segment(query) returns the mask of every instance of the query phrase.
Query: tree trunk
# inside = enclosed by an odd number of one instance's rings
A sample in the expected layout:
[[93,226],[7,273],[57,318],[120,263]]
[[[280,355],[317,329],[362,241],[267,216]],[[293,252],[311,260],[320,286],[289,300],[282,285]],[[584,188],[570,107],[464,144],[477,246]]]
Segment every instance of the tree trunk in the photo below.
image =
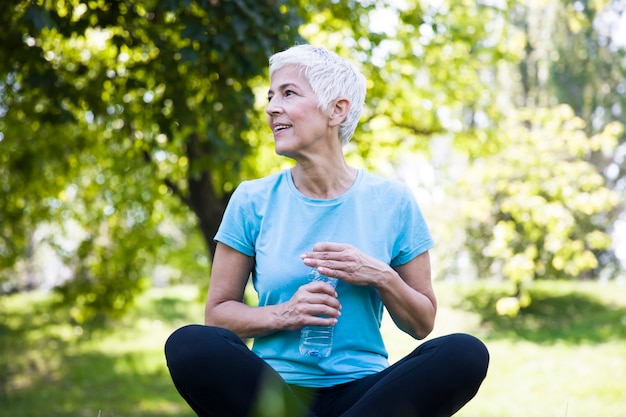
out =
[[200,229],[204,238],[209,254],[209,259],[212,260],[216,245],[214,238],[220,224],[229,196],[225,195],[221,197],[217,195],[215,189],[211,175],[208,167],[199,167],[200,162],[206,154],[202,144],[196,134],[191,134],[187,143],[187,153],[190,168],[188,176],[189,194],[188,202],[191,208],[197,217]]

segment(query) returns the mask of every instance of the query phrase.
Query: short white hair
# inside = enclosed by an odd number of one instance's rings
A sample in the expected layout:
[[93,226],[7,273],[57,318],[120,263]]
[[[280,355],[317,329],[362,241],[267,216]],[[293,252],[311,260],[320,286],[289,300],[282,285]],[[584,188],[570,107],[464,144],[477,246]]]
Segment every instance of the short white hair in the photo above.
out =
[[343,146],[349,142],[353,135],[359,121],[365,100],[366,88],[366,80],[362,73],[352,64],[338,55],[323,48],[305,44],[295,46],[273,55],[269,58],[269,75],[272,76],[274,72],[287,65],[295,65],[301,68],[304,75],[318,99],[320,108],[325,112],[331,102],[341,97],[347,98],[350,102],[349,112],[339,129],[339,136]]

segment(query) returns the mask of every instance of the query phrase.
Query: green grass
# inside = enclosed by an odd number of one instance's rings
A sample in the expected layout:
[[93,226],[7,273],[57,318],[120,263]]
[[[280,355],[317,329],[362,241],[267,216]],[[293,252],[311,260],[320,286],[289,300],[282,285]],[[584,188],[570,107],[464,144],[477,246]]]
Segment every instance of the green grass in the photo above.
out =
[[71,324],[68,312],[49,313],[50,300],[38,294],[19,295],[4,299],[4,305],[0,309],[3,319],[0,325],[0,417],[54,417],[58,416],[113,417],[136,416],[140,417],[173,416],[194,416],[185,403],[181,401],[170,380],[164,363],[163,346],[168,335],[176,328],[189,322],[200,322],[202,308],[195,291],[187,287],[164,290],[152,290],[141,298],[132,312],[113,328],[86,328]]
[[[497,316],[494,307],[496,300],[507,293],[507,285],[498,283],[458,284],[437,282],[436,287],[440,304],[436,328],[431,337],[456,331],[472,333],[486,342],[491,354],[491,364],[488,376],[476,398],[456,415],[462,417],[620,417],[626,414],[626,286],[548,282],[537,283],[531,290],[533,304],[515,318]],[[193,416],[172,385],[164,363],[162,349],[167,336],[180,325],[202,321],[203,304],[194,288],[170,288],[150,291],[140,298],[130,314],[112,328],[82,327],[72,323],[68,311],[52,311],[50,297],[35,293],[0,298],[0,417],[120,417]],[[395,329],[386,316],[383,329],[392,361],[399,359],[419,343]]]
[[[455,416],[464,417],[626,417],[626,287],[614,284],[604,285],[589,283],[539,282],[531,288],[532,304],[515,318],[495,314],[495,302],[502,296],[507,295],[507,285],[490,283],[472,284],[457,284],[437,283],[436,287],[440,304],[436,328],[431,337],[458,331],[471,333],[480,337],[489,348],[491,359],[488,375],[477,396]],[[388,339],[398,344],[389,352],[393,360],[410,351],[411,340],[391,327],[385,327]]]

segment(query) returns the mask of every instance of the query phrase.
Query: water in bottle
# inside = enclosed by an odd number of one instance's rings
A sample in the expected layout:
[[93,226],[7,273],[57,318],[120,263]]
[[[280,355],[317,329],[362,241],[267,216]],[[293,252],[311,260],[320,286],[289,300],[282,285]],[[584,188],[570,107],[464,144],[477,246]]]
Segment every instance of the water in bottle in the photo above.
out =
[[[303,355],[322,358],[329,356],[332,348],[333,334],[334,326],[306,326],[301,331],[301,335],[299,349],[301,354]],[[335,287],[337,283],[337,279],[328,277],[320,274],[317,269],[313,269],[309,275],[309,281],[323,281],[328,283]]]

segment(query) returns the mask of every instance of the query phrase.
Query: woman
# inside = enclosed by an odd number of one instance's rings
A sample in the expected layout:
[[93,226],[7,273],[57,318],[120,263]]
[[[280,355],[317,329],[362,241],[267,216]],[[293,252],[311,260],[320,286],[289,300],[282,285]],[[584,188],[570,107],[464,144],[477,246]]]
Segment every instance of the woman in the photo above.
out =
[[[293,168],[258,180],[243,182],[232,196],[218,232],[205,315],[205,326],[193,325],[176,330],[166,343],[167,364],[178,391],[199,416],[321,416],[366,417],[451,416],[474,396],[486,374],[489,353],[481,342],[470,335],[455,334],[426,341],[404,359],[390,366],[380,331],[383,308],[387,309],[398,327],[418,340],[425,338],[433,329],[437,305],[431,282],[429,250],[434,244],[415,199],[404,183],[383,179],[347,165],[341,148],[350,140],[359,119],[365,96],[365,78],[353,66],[328,50],[300,44],[270,57],[270,85],[266,110],[277,153],[295,160]],[[299,349],[300,331],[306,326],[333,326],[333,343],[328,357],[303,355]],[[259,306],[253,307],[243,304],[244,289],[250,274],[259,297]],[[325,282],[306,280],[311,268],[326,276],[339,279],[336,288]],[[244,338],[254,338],[252,351],[242,342]]]

